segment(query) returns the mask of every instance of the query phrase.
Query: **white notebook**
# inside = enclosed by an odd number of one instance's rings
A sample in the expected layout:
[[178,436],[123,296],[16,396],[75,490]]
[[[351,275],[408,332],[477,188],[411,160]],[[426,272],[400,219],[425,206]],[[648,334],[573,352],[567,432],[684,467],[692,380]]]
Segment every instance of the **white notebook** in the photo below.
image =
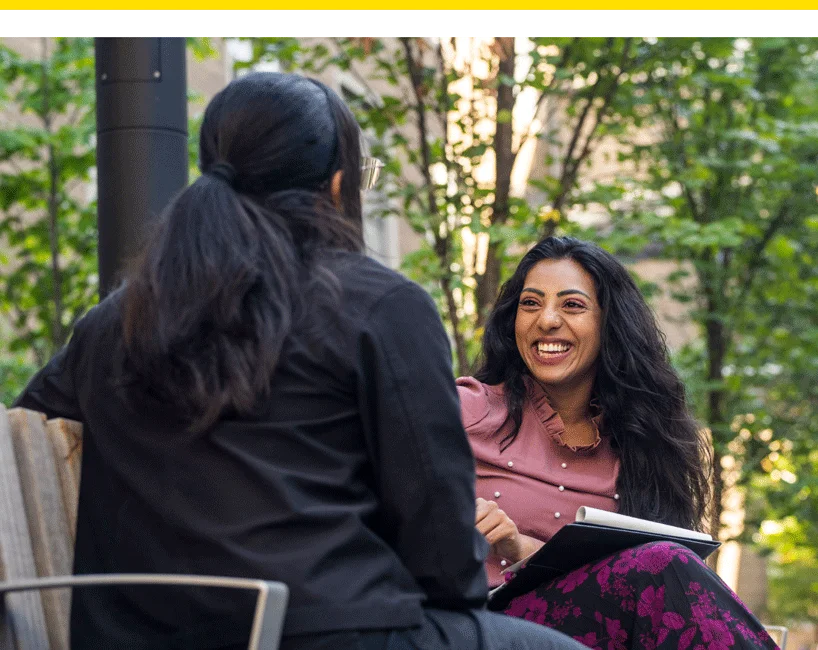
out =
[[648,532],[704,541],[712,541],[712,536],[708,534],[683,528],[668,525],[585,506],[581,506],[577,512],[576,521],[591,524],[603,525],[613,527]]

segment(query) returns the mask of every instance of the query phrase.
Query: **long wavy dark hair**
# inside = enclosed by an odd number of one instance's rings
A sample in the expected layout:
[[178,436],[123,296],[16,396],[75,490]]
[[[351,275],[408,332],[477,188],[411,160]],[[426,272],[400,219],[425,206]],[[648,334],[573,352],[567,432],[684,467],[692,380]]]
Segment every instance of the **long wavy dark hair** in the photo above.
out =
[[504,384],[504,392],[512,427],[500,444],[504,447],[512,443],[520,428],[527,389],[525,378],[530,374],[516,346],[515,322],[520,296],[528,273],[539,261],[569,259],[575,261],[593,278],[602,312],[600,354],[593,395],[603,409],[602,432],[607,435],[620,458],[621,467],[617,485],[620,513],[683,527],[703,529],[710,500],[711,450],[700,429],[688,411],[684,387],[670,363],[664,337],[658,328],[654,316],[627,270],[610,254],[594,244],[567,237],[549,237],[539,243],[525,255],[511,278],[504,285],[484,329],[482,365],[474,377],[489,385]]
[[[194,432],[208,428],[224,413],[251,413],[269,392],[271,379],[289,334],[319,302],[338,301],[340,289],[333,274],[321,264],[322,253],[331,248],[358,252],[362,247],[360,132],[352,113],[335,93],[321,83],[297,75],[256,72],[233,81],[213,98],[206,110],[200,133],[200,177],[170,203],[122,291],[122,324],[128,379],[141,378],[154,396],[173,406]],[[335,205],[330,192],[331,177],[342,170],[340,207]]]

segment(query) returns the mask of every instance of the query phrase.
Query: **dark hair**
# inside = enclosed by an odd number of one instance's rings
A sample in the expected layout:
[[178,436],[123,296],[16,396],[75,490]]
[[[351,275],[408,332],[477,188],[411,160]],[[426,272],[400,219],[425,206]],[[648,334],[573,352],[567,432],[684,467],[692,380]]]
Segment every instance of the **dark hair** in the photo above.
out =
[[[248,414],[268,395],[271,379],[288,336],[305,313],[321,301],[338,300],[337,279],[321,265],[321,253],[327,249],[359,250],[363,247],[360,190],[361,160],[359,129],[353,115],[337,95],[321,83],[294,74],[254,73],[234,80],[213,98],[206,110],[200,133],[200,177],[168,205],[122,293],[122,319],[128,378],[141,378],[154,396],[173,407],[195,432],[209,427],[224,413]],[[335,171],[342,170],[341,210],[335,208],[328,186]]]
[[503,286],[485,328],[482,365],[475,378],[490,385],[503,384],[512,429],[500,443],[504,447],[512,443],[520,428],[527,387],[525,379],[529,372],[518,350],[515,337],[515,322],[518,304],[527,274],[539,261],[567,259],[575,261],[593,278],[602,312],[600,355],[593,393],[602,410],[602,433],[609,436],[620,457],[620,472],[617,485],[620,513],[685,527],[701,528],[709,505],[711,457],[709,446],[687,408],[684,387],[670,364],[664,338],[657,326],[654,316],[627,270],[610,254],[594,244],[567,237],[549,237],[539,243],[525,255],[513,275]]

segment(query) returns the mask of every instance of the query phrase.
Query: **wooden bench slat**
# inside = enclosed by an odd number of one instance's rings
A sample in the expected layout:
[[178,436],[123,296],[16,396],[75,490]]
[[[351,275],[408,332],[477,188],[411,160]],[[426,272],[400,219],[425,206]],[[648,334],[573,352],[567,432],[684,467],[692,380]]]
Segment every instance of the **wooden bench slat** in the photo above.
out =
[[[0,523],[0,563],[3,569],[3,579],[28,578],[38,576],[33,552],[22,487],[12,440],[11,426],[6,409],[0,404]],[[8,644],[13,640],[13,647],[22,649],[39,648],[47,650],[49,637],[40,594],[33,592],[8,594],[6,602],[9,610],[3,614],[7,622],[6,631],[2,642]]]
[[[70,532],[56,459],[45,418],[42,414],[18,408],[8,410],[8,419],[11,426],[11,434],[26,511],[37,576],[42,577],[68,575],[72,573],[73,557],[73,537]],[[49,641],[54,650],[69,649],[70,592],[66,590],[50,590],[40,593],[46,621]]]
[[82,424],[75,421],[58,418],[47,421],[49,438],[55,458],[55,463],[60,484],[72,545],[76,542],[76,528],[82,449]]

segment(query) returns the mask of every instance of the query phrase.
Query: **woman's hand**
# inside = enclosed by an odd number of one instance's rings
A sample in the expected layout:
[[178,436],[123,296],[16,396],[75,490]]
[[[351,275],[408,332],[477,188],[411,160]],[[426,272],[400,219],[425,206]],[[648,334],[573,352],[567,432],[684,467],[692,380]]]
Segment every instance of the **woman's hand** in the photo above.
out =
[[520,534],[516,525],[503,510],[501,510],[496,502],[477,498],[476,503],[476,528],[486,539],[492,548],[492,553],[512,561],[517,562],[527,557],[541,547],[543,543],[533,538]]

